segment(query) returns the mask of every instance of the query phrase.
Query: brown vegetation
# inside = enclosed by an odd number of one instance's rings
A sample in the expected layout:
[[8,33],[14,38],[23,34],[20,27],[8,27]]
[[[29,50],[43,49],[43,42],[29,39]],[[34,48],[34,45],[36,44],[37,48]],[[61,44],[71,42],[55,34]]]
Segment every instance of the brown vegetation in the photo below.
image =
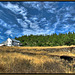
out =
[[[75,73],[73,68],[73,71],[72,68],[74,63],[68,63],[68,61],[61,60],[60,58],[56,59],[56,55],[59,56],[64,55],[71,56],[75,56],[75,54],[74,54],[70,52],[61,52],[63,51],[55,52],[57,51],[53,52],[52,53],[47,51],[48,48],[50,49],[50,47],[45,48],[46,47],[9,47],[3,46],[5,47],[0,47],[0,73]],[[53,58],[52,56],[53,54]]]

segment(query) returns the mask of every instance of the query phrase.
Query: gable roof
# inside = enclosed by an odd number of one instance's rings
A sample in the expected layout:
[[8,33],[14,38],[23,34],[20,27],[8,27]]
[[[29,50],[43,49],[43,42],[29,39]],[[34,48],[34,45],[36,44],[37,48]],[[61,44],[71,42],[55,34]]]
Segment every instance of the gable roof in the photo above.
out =
[[15,39],[11,39],[11,40],[16,42],[20,42],[20,41]]

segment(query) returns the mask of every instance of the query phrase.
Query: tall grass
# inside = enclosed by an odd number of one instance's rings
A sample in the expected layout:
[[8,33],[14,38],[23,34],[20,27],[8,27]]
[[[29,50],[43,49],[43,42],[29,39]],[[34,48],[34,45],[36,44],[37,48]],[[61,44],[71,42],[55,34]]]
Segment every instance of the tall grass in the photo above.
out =
[[[0,47],[0,73],[68,73],[72,71],[68,69],[68,68],[67,66],[67,70],[64,64],[64,62],[60,62],[60,60],[58,60],[54,59],[47,55],[51,55],[52,53],[47,52],[42,50],[42,51],[39,49],[40,50],[36,49],[30,49],[29,47],[29,49],[18,47]],[[55,52],[55,53],[52,54],[57,54],[58,55],[60,53],[61,54],[65,54],[61,52]],[[67,54],[69,53],[64,53]]]

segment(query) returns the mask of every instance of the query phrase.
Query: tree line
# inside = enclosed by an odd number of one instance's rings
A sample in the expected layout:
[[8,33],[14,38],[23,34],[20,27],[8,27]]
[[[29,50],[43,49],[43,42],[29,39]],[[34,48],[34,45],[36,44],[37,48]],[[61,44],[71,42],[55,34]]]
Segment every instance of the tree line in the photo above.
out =
[[22,44],[22,46],[61,46],[66,45],[70,46],[71,45],[75,45],[75,33],[73,32],[74,33],[69,32],[64,34],[60,33],[57,35],[56,33],[51,35],[32,35],[32,34],[28,36],[26,35],[19,37],[15,37],[15,39],[20,41]]

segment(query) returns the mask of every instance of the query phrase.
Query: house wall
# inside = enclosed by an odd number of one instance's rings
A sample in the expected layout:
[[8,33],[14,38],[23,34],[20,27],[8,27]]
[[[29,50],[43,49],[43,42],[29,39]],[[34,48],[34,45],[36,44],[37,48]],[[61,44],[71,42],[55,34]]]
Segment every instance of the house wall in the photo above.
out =
[[12,41],[9,37],[7,40],[7,46],[12,46]]
[[12,45],[15,46],[19,46],[19,43],[17,42],[12,42]]
[[5,44],[0,44],[0,46],[3,46]]
[[2,45],[9,46],[19,46],[20,44],[20,42],[16,40],[16,41],[13,40],[9,38],[2,44],[0,44],[0,46],[4,46]]

